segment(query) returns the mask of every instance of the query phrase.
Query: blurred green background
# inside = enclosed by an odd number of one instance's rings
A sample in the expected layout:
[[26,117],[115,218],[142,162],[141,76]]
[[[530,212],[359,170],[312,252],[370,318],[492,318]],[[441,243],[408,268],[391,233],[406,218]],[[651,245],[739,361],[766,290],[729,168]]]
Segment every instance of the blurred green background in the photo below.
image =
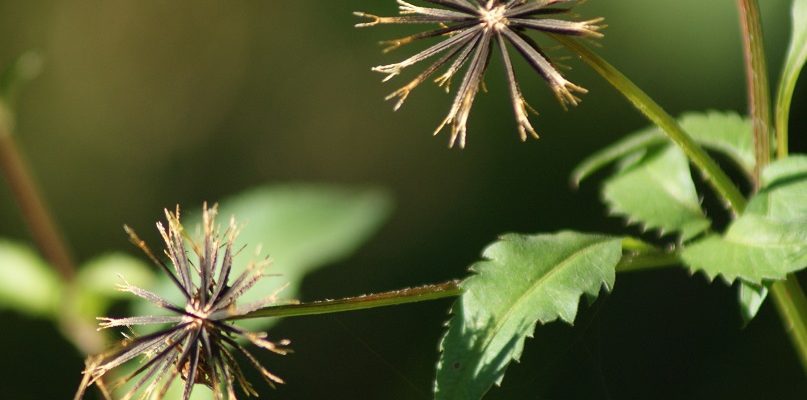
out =
[[[580,106],[564,113],[547,88],[522,62],[516,70],[529,102],[542,113],[533,123],[543,138],[523,144],[518,140],[499,60],[494,61],[486,81],[490,93],[479,97],[471,117],[467,149],[448,150],[446,133],[433,139],[430,134],[450,106],[450,98],[430,84],[416,90],[398,113],[382,99],[412,74],[383,85],[370,66],[398,61],[416,50],[409,47],[384,56],[376,44],[414,29],[389,27],[355,30],[352,10],[394,14],[394,0],[6,1],[0,3],[0,66],[27,49],[39,49],[47,59],[44,74],[30,85],[19,101],[18,137],[80,262],[114,249],[139,256],[120,229],[124,222],[136,227],[148,242],[157,243],[157,233],[150,229],[164,208],[180,203],[188,210],[261,184],[303,181],[388,187],[396,200],[396,210],[381,232],[351,258],[319,270],[304,280],[301,300],[339,297],[461,277],[486,245],[503,232],[547,232],[566,228],[617,233],[624,222],[606,216],[594,180],[576,192],[568,187],[568,173],[585,155],[648,123],[612,89],[574,59],[569,79],[590,89]],[[743,330],[733,288],[676,270],[619,276],[614,292],[582,313],[575,328],[556,324],[538,328],[520,363],[511,365],[502,388],[493,388],[488,399],[755,398],[804,399],[807,383],[771,303],[765,305],[759,317]],[[449,300],[332,316],[291,318],[272,328],[272,336],[292,338],[295,354],[285,357],[265,356],[265,364],[289,383],[264,396],[281,399],[428,399]],[[604,16],[609,26],[599,51],[675,115],[688,110],[745,110],[746,97],[734,0],[591,0],[576,10],[585,17]],[[80,379],[82,356],[47,322],[0,310],[0,394],[7,399],[70,399]],[[762,1],[770,70],[778,77],[789,31],[789,0]],[[28,242],[28,234],[5,185],[0,186],[0,237]],[[802,79],[793,103],[793,151],[805,151],[807,79]],[[548,50],[557,58],[569,55],[558,49]]]

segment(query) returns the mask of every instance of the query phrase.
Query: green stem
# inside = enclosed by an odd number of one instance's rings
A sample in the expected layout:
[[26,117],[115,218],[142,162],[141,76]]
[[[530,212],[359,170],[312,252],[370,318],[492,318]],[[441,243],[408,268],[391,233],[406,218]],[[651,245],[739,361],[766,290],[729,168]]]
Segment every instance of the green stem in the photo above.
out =
[[360,296],[298,304],[292,304],[272,306],[257,310],[245,315],[235,316],[229,319],[233,320],[274,317],[290,317],[334,313],[367,309],[404,304],[427,301],[459,296],[462,291],[458,279],[442,283]]
[[712,158],[681,128],[674,118],[624,75],[601,57],[584,46],[574,39],[560,35],[551,35],[554,39],[577,54],[598,73],[620,92],[624,96],[643,114],[651,121],[660,127],[672,141],[678,145],[692,162],[696,165],[706,179],[736,213],[741,213],[745,208],[746,200],[731,180]]
[[756,161],[754,175],[757,184],[761,170],[770,162],[770,128],[771,124],[769,87],[759,6],[756,0],[737,0],[742,34],[748,97],[748,105],[753,124],[755,155]]
[[772,285],[771,290],[778,312],[782,318],[785,330],[789,335],[798,352],[801,363],[807,374],[807,325],[804,318],[807,314],[807,299],[795,275],[791,275],[784,281],[778,281]]
[[796,79],[786,79],[790,76],[783,73],[783,79],[780,83],[778,90],[775,114],[775,128],[777,139],[776,148],[777,158],[785,158],[789,152],[788,145],[788,126],[790,109],[793,95],[796,85]]
[[633,254],[623,255],[615,270],[620,273],[629,272],[640,271],[676,266],[681,264],[680,256],[676,253],[660,253]]
[[[768,128],[770,124],[770,99],[768,93],[768,84],[765,66],[765,55],[762,38],[761,20],[757,0],[738,0],[738,8],[740,12],[748,78],[749,106],[754,122],[755,142],[760,135],[757,129],[764,128],[765,140],[769,137]],[[784,281],[772,283],[771,290],[777,310],[782,320],[784,327],[797,351],[803,367],[807,373],[807,300],[795,274],[789,274]],[[787,157],[788,153],[787,133],[789,100],[782,100],[783,88],[780,87],[777,108],[777,158],[781,159]],[[769,153],[761,154],[757,147],[757,173],[769,162]]]

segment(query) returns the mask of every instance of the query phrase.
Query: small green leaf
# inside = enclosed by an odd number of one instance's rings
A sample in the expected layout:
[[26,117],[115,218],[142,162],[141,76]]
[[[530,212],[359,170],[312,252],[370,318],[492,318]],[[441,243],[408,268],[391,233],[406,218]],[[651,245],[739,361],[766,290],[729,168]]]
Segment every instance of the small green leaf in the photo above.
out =
[[[383,191],[372,189],[357,189],[320,185],[289,185],[254,189],[221,202],[219,206],[219,223],[224,224],[232,216],[242,228],[233,248],[246,248],[234,258],[232,276],[238,276],[247,266],[249,261],[261,259],[268,255],[273,261],[266,273],[279,275],[261,280],[249,291],[239,298],[239,302],[246,303],[263,299],[285,285],[285,289],[279,294],[281,299],[295,299],[300,285],[306,274],[317,268],[336,261],[350,254],[379,228],[391,209],[391,201]],[[186,218],[183,223],[192,236],[196,226],[201,226],[198,209],[186,207],[185,212],[194,216]],[[157,291],[170,299],[180,301],[181,297],[173,288],[167,277],[161,277],[160,287]],[[249,328],[267,327],[274,319],[257,319],[243,322]],[[144,308],[142,313],[146,313],[152,308]]]
[[763,181],[765,185],[751,200],[743,215],[733,222],[723,236],[712,235],[684,249],[682,255],[685,262],[694,270],[703,270],[711,280],[719,274],[730,283],[739,277],[747,282],[759,285],[765,280],[783,280],[786,274],[807,267],[807,180],[807,156],[795,155],[789,158],[774,162],[763,171]]
[[708,149],[722,153],[730,158],[750,176],[753,172],[755,164],[755,157],[752,139],[752,124],[750,120],[733,112],[708,111],[706,112],[689,112],[684,114],[679,118],[679,122],[684,130],[688,133],[701,145]]
[[740,281],[738,298],[741,308],[741,313],[743,320],[746,325],[755,317],[765,300],[768,294],[768,288],[764,285],[755,285]]
[[703,271],[711,280],[720,275],[730,284],[738,278],[754,284],[761,284],[766,280],[783,280],[786,274],[796,271],[807,265],[807,221],[781,222],[753,215],[744,215],[733,223],[722,237],[718,235],[710,235],[685,248],[682,253],[683,260],[695,271]]
[[435,387],[435,399],[470,400],[481,398],[494,383],[499,384],[503,378],[506,367],[512,359],[518,360],[522,352],[525,337],[532,335],[536,322],[546,323],[559,319],[571,324],[575,319],[580,297],[584,294],[595,296],[603,286],[609,291],[614,285],[615,268],[621,257],[621,242],[619,238],[570,232],[561,233],[529,236],[511,234],[504,236],[485,250],[483,254],[485,261],[478,262],[470,268],[474,274],[462,283],[463,293],[454,305],[446,334],[441,343],[442,352],[437,368]]
[[778,160],[768,166],[762,171],[761,178],[762,185],[766,187],[771,186],[779,182],[783,182],[789,180],[803,178],[807,175],[807,156],[800,154],[794,154],[782,160]]
[[[678,120],[683,129],[696,141],[701,145],[709,149],[725,154],[741,167],[749,176],[753,172],[755,162],[752,139],[752,128],[750,120],[741,116],[734,112],[709,111],[705,112],[689,112],[682,115]],[[572,173],[572,183],[577,186],[584,179],[606,166],[635,154],[640,150],[644,150],[670,142],[658,127],[653,126],[627,136],[584,160]]]
[[139,259],[129,255],[118,253],[112,253],[95,258],[81,267],[76,277],[75,283],[79,294],[76,306],[80,315],[94,317],[104,314],[113,301],[119,299],[132,299],[127,293],[116,290],[117,284],[121,284],[123,279],[138,287],[150,287],[157,278],[149,265]]
[[750,200],[745,212],[746,215],[755,215],[786,223],[801,221],[807,223],[807,172],[807,156],[801,155],[794,155],[785,159],[774,162],[765,169],[762,174],[762,182],[765,186]]
[[572,173],[572,183],[577,187],[586,178],[601,169],[627,156],[649,147],[656,146],[666,143],[668,139],[665,138],[657,127],[653,126],[633,134],[629,135],[623,139],[603,149],[587,158],[576,167]]
[[28,247],[0,239],[0,308],[10,309],[31,315],[45,317],[55,316],[62,290],[61,282],[53,269],[49,268],[46,262]]
[[703,213],[691,175],[688,162],[684,154],[674,146],[669,145],[663,148],[650,150],[640,159],[605,182],[603,192],[604,197],[612,213],[623,215],[630,221],[642,224],[644,229],[659,229],[662,233],[671,232],[680,232],[682,239],[686,240],[708,229],[710,222]]

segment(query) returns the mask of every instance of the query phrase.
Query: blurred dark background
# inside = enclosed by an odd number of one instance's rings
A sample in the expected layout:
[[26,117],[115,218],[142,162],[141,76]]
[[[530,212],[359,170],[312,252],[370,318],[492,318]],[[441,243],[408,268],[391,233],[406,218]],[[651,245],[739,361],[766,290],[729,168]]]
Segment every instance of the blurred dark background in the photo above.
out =
[[[43,75],[30,85],[19,102],[19,139],[80,261],[112,249],[137,254],[120,229],[124,222],[146,227],[159,217],[161,208],[179,203],[191,208],[265,183],[305,181],[384,186],[394,194],[398,206],[381,232],[352,258],[314,273],[304,281],[302,300],[337,297],[461,277],[486,245],[503,232],[550,232],[565,228],[616,233],[624,229],[622,220],[607,217],[593,180],[576,192],[568,186],[568,172],[587,154],[648,123],[610,87],[580,63],[569,59],[571,80],[591,90],[580,106],[565,113],[535,74],[517,62],[518,73],[529,102],[542,113],[533,121],[543,138],[523,144],[518,140],[499,60],[494,61],[486,81],[491,92],[478,98],[471,117],[467,149],[448,150],[446,133],[433,139],[430,134],[447,110],[452,99],[430,84],[418,89],[398,113],[382,99],[412,74],[383,85],[369,67],[405,59],[414,47],[383,55],[375,43],[414,30],[388,27],[354,30],[354,9],[389,15],[395,12],[394,0],[198,1],[1,1],[0,6],[0,66],[32,47],[41,50],[48,61]],[[805,399],[807,382],[770,301],[748,328],[742,329],[734,288],[673,269],[654,273],[619,275],[615,291],[582,312],[575,328],[557,324],[537,328],[520,364],[512,364],[501,388],[493,388],[488,399],[733,398]],[[287,357],[265,357],[266,365],[289,382],[264,397],[283,399],[429,399],[439,340],[450,301],[329,316],[288,319],[275,327],[272,335],[293,338],[295,353]],[[672,113],[709,109],[744,111],[746,102],[735,1],[592,0],[577,9],[585,17],[605,16],[609,26],[599,51]],[[0,311],[0,393],[7,399],[70,399],[80,379],[82,356],[48,323]],[[789,0],[762,1],[770,68],[775,84],[789,33]],[[0,237],[28,242],[29,238],[6,187],[0,186]],[[793,151],[805,151],[807,80],[802,78],[792,107]],[[548,50],[558,58],[569,54],[557,49]],[[143,233],[148,241],[156,240],[156,233]]]

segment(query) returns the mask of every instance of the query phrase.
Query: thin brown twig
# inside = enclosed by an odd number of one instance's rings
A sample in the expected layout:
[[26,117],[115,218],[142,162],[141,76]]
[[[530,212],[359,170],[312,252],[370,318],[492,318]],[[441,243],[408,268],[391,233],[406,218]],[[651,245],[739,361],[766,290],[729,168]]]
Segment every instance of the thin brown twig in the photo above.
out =
[[4,123],[0,118],[0,170],[5,178],[26,223],[36,244],[44,256],[66,282],[71,282],[75,274],[75,264],[62,236],[55,223],[34,181],[27,163],[20,151],[7,123]]
[[753,123],[753,133],[756,161],[754,173],[755,186],[758,186],[760,172],[770,161],[770,129],[771,125],[770,94],[761,23],[759,6],[756,0],[737,0],[742,37],[747,86],[749,112]]

